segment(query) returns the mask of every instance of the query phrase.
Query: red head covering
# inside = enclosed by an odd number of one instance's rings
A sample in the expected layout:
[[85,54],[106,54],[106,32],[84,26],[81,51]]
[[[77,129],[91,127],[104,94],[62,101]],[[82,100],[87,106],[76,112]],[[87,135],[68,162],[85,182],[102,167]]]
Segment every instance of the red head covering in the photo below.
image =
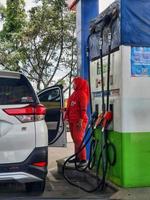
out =
[[74,78],[73,82],[76,86],[75,91],[81,90],[84,91],[87,96],[87,99],[89,99],[89,86],[87,80],[84,79],[80,77],[75,77],[77,78]]

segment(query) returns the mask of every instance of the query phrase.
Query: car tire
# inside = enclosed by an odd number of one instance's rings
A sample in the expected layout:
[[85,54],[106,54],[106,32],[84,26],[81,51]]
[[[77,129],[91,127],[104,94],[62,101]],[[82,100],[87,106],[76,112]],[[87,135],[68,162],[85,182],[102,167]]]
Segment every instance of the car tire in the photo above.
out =
[[43,193],[45,189],[45,185],[46,181],[44,179],[43,181],[37,182],[33,182],[27,183],[25,184],[26,192],[30,193],[33,192],[39,193]]

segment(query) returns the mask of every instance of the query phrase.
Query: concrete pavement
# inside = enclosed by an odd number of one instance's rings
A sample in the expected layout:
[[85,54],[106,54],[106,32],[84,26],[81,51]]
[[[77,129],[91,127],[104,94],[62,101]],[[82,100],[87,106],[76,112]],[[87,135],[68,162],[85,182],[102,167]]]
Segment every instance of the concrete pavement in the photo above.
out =
[[119,188],[119,191],[114,194],[110,197],[110,200],[150,200],[150,187],[145,188],[147,187],[143,188],[131,188],[127,189]]
[[48,166],[49,170],[56,168],[57,166],[56,160],[62,159],[63,158],[68,157],[74,153],[74,144],[71,142],[70,141],[67,145],[67,147],[49,147],[48,152]]

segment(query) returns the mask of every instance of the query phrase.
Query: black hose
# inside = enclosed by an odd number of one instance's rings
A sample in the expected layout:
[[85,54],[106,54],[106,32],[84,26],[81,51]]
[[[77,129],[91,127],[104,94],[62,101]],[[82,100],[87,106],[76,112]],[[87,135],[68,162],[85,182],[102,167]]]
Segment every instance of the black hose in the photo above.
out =
[[110,33],[108,35],[108,65],[107,80],[107,103],[106,110],[109,111],[110,107],[109,109],[109,104],[110,88],[110,64],[111,66],[110,60],[111,56],[110,58],[111,54],[111,49],[112,33],[112,26],[114,22],[117,18],[119,14],[118,10],[116,9],[115,9],[113,14],[112,15],[111,20],[109,25],[110,31]]
[[110,38],[107,40],[109,40],[109,44],[108,49],[109,49],[108,58],[108,64],[107,79],[107,100],[106,103],[107,101],[106,110],[109,111],[109,103],[110,89],[110,64],[111,66],[110,60],[111,56],[110,58],[111,52],[111,32],[109,35]]
[[[98,179],[98,180],[97,180],[99,184],[94,188],[90,190],[87,189],[72,182],[65,174],[65,168],[68,161],[75,156],[77,156],[83,149],[84,147],[85,149],[85,147],[90,140],[92,136],[92,133],[91,135],[87,140],[85,144],[86,145],[81,146],[83,147],[81,148],[80,149],[77,153],[68,158],[65,162],[63,166],[63,173],[64,177],[67,181],[68,182],[72,185],[85,191],[91,193],[95,191],[99,188],[102,183],[100,182],[99,181],[99,177]],[[82,170],[81,171],[85,170],[85,168]],[[76,163],[75,162],[76,167],[77,167]],[[80,169],[76,168],[77,169],[79,170]],[[87,165],[86,168],[87,170]]]
[[104,95],[105,97],[104,90],[104,83],[103,70],[103,65],[102,52],[102,48],[100,51],[101,60],[100,58],[101,72],[101,81],[102,95],[102,112],[104,115],[105,111],[105,102],[104,97],[105,99]]
[[91,113],[93,113],[92,102],[91,87],[91,82],[90,73],[91,75],[90,69],[91,71],[90,66],[90,56],[89,58],[90,54],[90,50],[89,45],[90,38],[92,34],[92,33],[88,36],[87,41],[87,47],[86,51],[87,55],[86,54],[87,58],[88,72],[88,80],[89,84],[90,98],[90,107]]
[[[68,158],[64,163],[62,170],[64,177],[68,183],[89,193],[91,193],[97,190],[97,189],[101,190],[104,188],[105,184],[105,179],[107,170],[107,166],[110,159],[111,158],[107,159],[108,157],[108,152],[107,148],[111,145],[110,141],[109,144],[107,139],[106,137],[107,142],[106,140],[103,144],[103,141],[101,145],[101,150],[98,157],[98,161],[96,167],[96,176],[95,176],[97,183],[96,187],[95,187],[91,189],[87,189],[74,183],[66,176],[65,171],[67,168],[66,164],[67,166],[68,161],[75,157],[77,157],[81,151],[85,148],[88,143],[90,142],[91,138],[94,138],[94,134],[95,130],[93,129],[90,136],[87,135],[88,131],[91,129],[91,125],[93,122],[94,121],[90,121],[87,127],[85,136],[84,137],[79,148],[79,151]],[[99,146],[99,142],[95,143],[94,143],[92,139],[91,144],[93,144],[93,152],[90,153],[90,156],[89,161],[85,167],[81,168],[80,169],[76,162],[75,163],[75,169],[73,170],[76,170],[80,172],[83,172],[87,170],[88,168],[89,170],[91,169],[95,166],[96,160],[96,156],[95,158],[97,147]],[[99,177],[99,173],[100,165],[102,162],[102,177]],[[111,163],[115,163],[116,158],[114,157],[112,161],[111,159]],[[92,162],[92,157],[95,159],[93,164]],[[107,162],[105,162],[104,157],[106,158]],[[105,135],[107,134],[103,133],[101,134],[105,134]],[[115,152],[114,155],[116,156]],[[88,137],[88,138],[85,137],[89,136]],[[85,143],[83,142],[85,141]],[[92,165],[90,164],[92,163]],[[84,146],[83,144],[84,143]],[[92,146],[91,147],[92,149]]]
[[96,159],[96,152],[98,143],[96,139],[95,141],[95,139],[93,136],[90,146],[90,151],[89,160],[88,167],[90,170],[93,169],[94,165],[95,167]]
[[93,118],[91,120],[92,121],[89,121],[85,131],[85,134],[79,148],[79,151],[74,154],[68,158],[65,162],[63,168],[65,166],[67,162],[71,160],[72,158],[77,157],[77,156],[86,146],[90,140],[93,135],[94,131],[93,133],[94,129],[88,139],[86,141],[86,137],[89,136],[87,134],[91,128],[91,127],[93,123],[93,119],[94,117],[95,119],[95,112],[92,116]]
[[[78,152],[69,157],[64,163],[63,168],[63,173],[64,177],[70,184],[83,190],[87,192],[91,193],[97,190],[97,189],[102,190],[104,189],[106,176],[108,166],[108,162],[110,165],[114,165],[116,161],[116,151],[114,145],[108,141],[108,135],[107,130],[103,127],[101,133],[102,137],[101,142],[101,150],[98,157],[98,161],[96,167],[96,175],[97,185],[93,189],[89,190],[72,182],[65,174],[66,165],[68,161],[75,157],[84,149],[91,139],[92,138],[94,138],[94,133],[95,131],[92,125],[92,121],[91,121],[88,126],[86,133],[82,141]],[[98,142],[97,142],[93,139],[91,142],[90,152],[90,156],[88,164],[83,168],[81,170],[78,166],[76,162],[75,163],[75,169],[79,171],[85,171],[88,167],[88,169],[92,169],[95,165],[96,161],[96,153]],[[101,44],[100,48],[101,68],[101,74],[102,94],[102,109],[103,113],[105,112],[104,91],[103,67],[103,58],[102,47],[102,43]],[[109,46],[108,63],[107,84],[107,112],[109,109],[109,97],[110,93],[109,92],[110,72],[110,61],[111,45],[111,41],[109,41]],[[88,63],[89,83],[90,91],[91,91],[90,76],[90,61],[89,56],[90,50],[89,45],[89,41],[92,34],[90,34],[87,41],[88,45],[87,53]],[[109,151],[110,147],[112,149],[114,153],[113,155],[113,159],[111,159],[109,155]],[[109,19],[111,18],[107,16],[105,22],[106,20],[107,26],[109,22],[110,23],[112,27],[112,20]],[[92,128],[91,134],[88,138],[84,144],[84,141],[86,139],[88,131]],[[102,176],[100,179],[99,175],[99,172],[100,166],[102,163]],[[92,103],[91,92],[90,93],[90,102],[91,112],[92,110]],[[101,37],[101,43],[102,41],[103,43],[103,32],[102,30]],[[93,159],[94,156],[94,161]]]
[[[116,154],[116,149],[113,143],[112,143],[108,141],[107,144],[107,156],[108,162],[110,166],[114,166],[116,162],[116,157],[117,159]],[[112,158],[110,158],[110,153],[108,152],[112,152],[113,154]]]

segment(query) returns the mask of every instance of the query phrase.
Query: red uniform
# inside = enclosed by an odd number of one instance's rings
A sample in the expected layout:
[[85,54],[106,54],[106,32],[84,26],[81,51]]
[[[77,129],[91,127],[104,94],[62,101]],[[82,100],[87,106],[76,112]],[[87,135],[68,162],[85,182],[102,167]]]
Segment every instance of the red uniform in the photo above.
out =
[[[66,113],[65,117],[68,121],[69,122],[70,130],[75,146],[75,153],[78,152],[79,148],[84,136],[84,134],[88,120],[87,111],[87,107],[89,99],[89,90],[87,82],[83,79],[79,77],[78,77],[73,80],[73,81],[76,87],[75,90],[68,100]],[[86,160],[86,150],[85,147],[79,155],[79,159],[82,160]],[[79,123],[81,123],[81,127],[79,127]]]

